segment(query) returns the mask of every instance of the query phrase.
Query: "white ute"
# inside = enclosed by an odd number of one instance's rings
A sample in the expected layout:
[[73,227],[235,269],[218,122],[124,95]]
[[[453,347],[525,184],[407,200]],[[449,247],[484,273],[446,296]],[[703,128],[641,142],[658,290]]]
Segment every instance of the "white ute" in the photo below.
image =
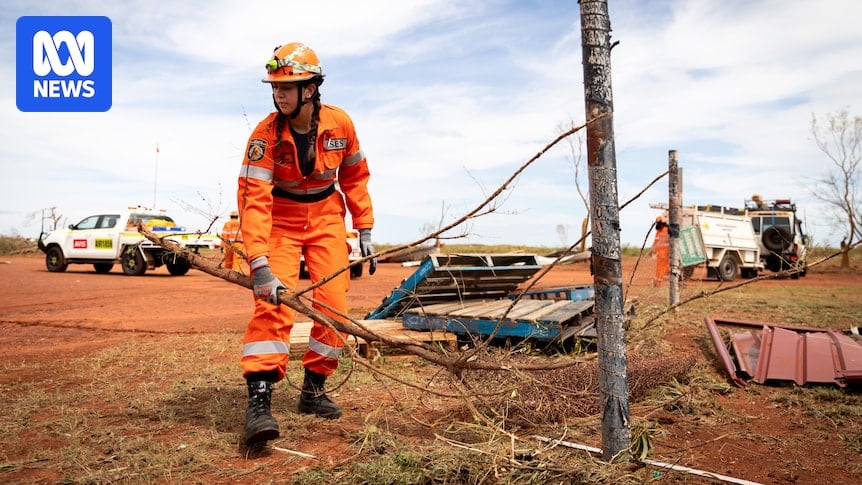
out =
[[167,238],[197,253],[202,249],[218,249],[221,243],[218,236],[189,233],[164,212],[140,207],[130,207],[126,210],[88,216],[76,224],[69,225],[68,229],[59,229],[39,236],[38,246],[46,255],[46,266],[49,272],[64,272],[70,264],[92,264],[97,273],[109,273],[116,263],[120,263],[125,274],[134,276],[143,275],[147,269],[153,269],[165,264],[171,276],[185,275],[191,267],[188,261],[146,239],[137,229],[139,222],[147,225],[156,236]]

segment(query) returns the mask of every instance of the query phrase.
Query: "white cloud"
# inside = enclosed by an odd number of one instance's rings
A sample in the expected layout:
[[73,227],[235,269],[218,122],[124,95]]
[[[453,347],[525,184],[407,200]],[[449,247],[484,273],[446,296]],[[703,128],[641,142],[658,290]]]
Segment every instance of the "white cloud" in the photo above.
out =
[[[448,220],[474,207],[506,177],[558,135],[563,124],[583,122],[584,110],[579,18],[577,3],[482,1],[353,2],[325,0],[312,4],[268,1],[116,2],[30,2],[16,0],[3,4],[0,16],[10,27],[20,15],[108,15],[113,21],[114,105],[107,113],[21,113],[14,107],[15,71],[13,62],[0,65],[0,168],[0,233],[38,234],[38,223],[27,223],[25,215],[55,205],[72,219],[115,206],[155,203],[181,213],[187,204],[224,214],[232,203],[236,176],[250,128],[272,108],[267,86],[260,83],[262,65],[275,45],[299,39],[316,49],[327,72],[323,101],[343,106],[352,116],[373,169],[372,187],[377,219],[374,237],[382,242],[405,242],[416,238],[424,225],[436,223],[445,204]],[[826,163],[809,137],[809,119],[847,106],[852,114],[862,110],[862,33],[856,25],[862,7],[852,0],[821,2],[682,0],[647,1],[610,2],[613,48],[614,120],[620,203],[635,194],[667,167],[667,150],[678,149],[685,175],[685,202],[739,205],[755,191],[767,197],[790,197],[813,205],[798,181],[823,173]],[[520,177],[494,216],[470,224],[479,241],[560,246],[559,226],[569,227],[570,241],[579,229],[584,210],[574,189],[567,146],[554,148]],[[647,204],[664,201],[665,179],[621,213],[622,242],[639,246],[655,215]],[[15,58],[14,28],[0,31],[0,52]],[[192,227],[207,224],[202,215],[188,211],[177,216]],[[829,227],[818,229],[818,237],[831,238]]]

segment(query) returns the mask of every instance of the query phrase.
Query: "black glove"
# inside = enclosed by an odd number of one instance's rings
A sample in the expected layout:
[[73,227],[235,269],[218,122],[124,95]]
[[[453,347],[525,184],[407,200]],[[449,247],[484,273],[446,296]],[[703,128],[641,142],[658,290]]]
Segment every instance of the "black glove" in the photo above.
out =
[[261,256],[251,261],[250,266],[253,278],[253,286],[255,298],[265,300],[275,305],[279,305],[278,292],[286,287],[271,271],[269,266],[267,257]]
[[[360,250],[363,257],[369,256],[375,252],[371,240],[371,229],[359,229],[360,239],[359,237],[360,245]],[[369,275],[373,275],[376,271],[377,261],[375,257],[369,261]]]

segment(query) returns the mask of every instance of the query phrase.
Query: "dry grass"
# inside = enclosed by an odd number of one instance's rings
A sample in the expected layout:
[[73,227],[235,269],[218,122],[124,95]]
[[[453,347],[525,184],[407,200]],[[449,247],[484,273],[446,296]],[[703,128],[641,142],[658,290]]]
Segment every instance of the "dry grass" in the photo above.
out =
[[[198,335],[130,335],[124,343],[83,357],[68,358],[59,353],[51,364],[3,360],[0,390],[0,481],[23,483],[192,483],[275,482],[311,485],[337,482],[366,484],[611,483],[643,483],[656,480],[693,482],[687,474],[627,464],[608,464],[585,452],[546,445],[532,438],[536,434],[600,447],[601,421],[597,413],[596,360],[589,352],[575,357],[583,361],[576,367],[526,376],[509,373],[471,373],[465,377],[475,394],[469,401],[443,397],[382,378],[345,362],[334,380],[346,379],[336,398],[357,420],[330,423],[294,413],[295,391],[280,383],[274,410],[286,438],[272,445],[284,448],[309,448],[321,459],[311,460],[272,449],[251,453],[239,446],[246,395],[235,363],[237,333]],[[705,313],[748,320],[752,315],[780,322],[810,325],[826,323],[837,329],[862,321],[862,302],[857,289],[847,287],[811,288],[791,284],[744,288],[701,299],[646,326],[642,323],[664,309],[659,290],[638,289],[639,315],[629,326],[629,382],[631,389],[632,437],[648,449],[633,445],[633,452],[657,453],[654,448],[679,430],[707,429],[728,422],[737,424],[742,439],[778,447],[776,436],[745,431],[754,418],[728,408],[723,398],[733,393],[812,417],[817,424],[791,440],[829,439],[850,450],[862,454],[862,394],[830,387],[733,388],[717,365],[702,323]],[[435,367],[415,359],[384,355],[376,365],[429,391],[454,393],[452,381]],[[689,335],[694,345],[682,352],[667,340],[673,335]],[[510,359],[548,359],[534,354],[497,354],[490,357]],[[685,288],[688,295],[704,290],[695,282]],[[289,379],[295,383],[301,378],[294,365]],[[859,464],[850,464],[850,473],[862,474]]]

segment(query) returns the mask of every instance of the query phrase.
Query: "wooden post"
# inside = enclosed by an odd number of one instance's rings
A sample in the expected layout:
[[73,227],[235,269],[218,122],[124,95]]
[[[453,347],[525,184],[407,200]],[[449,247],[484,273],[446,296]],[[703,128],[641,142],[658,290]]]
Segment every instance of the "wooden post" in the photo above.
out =
[[610,22],[606,0],[580,0],[580,10],[586,120],[592,120],[607,115],[587,126],[587,154],[590,194],[590,209],[592,225],[592,266],[594,274],[596,324],[598,352],[600,400],[602,416],[602,448],[604,461],[626,461],[629,457],[630,434],[630,416],[628,395],[624,304],[622,285],[619,214],[613,121],[610,54]]
[[668,161],[669,168],[668,191],[669,195],[668,214],[669,254],[670,275],[669,280],[669,304],[673,306],[679,304],[679,291],[682,275],[679,246],[679,236],[681,213],[681,184],[677,150],[669,150]]

